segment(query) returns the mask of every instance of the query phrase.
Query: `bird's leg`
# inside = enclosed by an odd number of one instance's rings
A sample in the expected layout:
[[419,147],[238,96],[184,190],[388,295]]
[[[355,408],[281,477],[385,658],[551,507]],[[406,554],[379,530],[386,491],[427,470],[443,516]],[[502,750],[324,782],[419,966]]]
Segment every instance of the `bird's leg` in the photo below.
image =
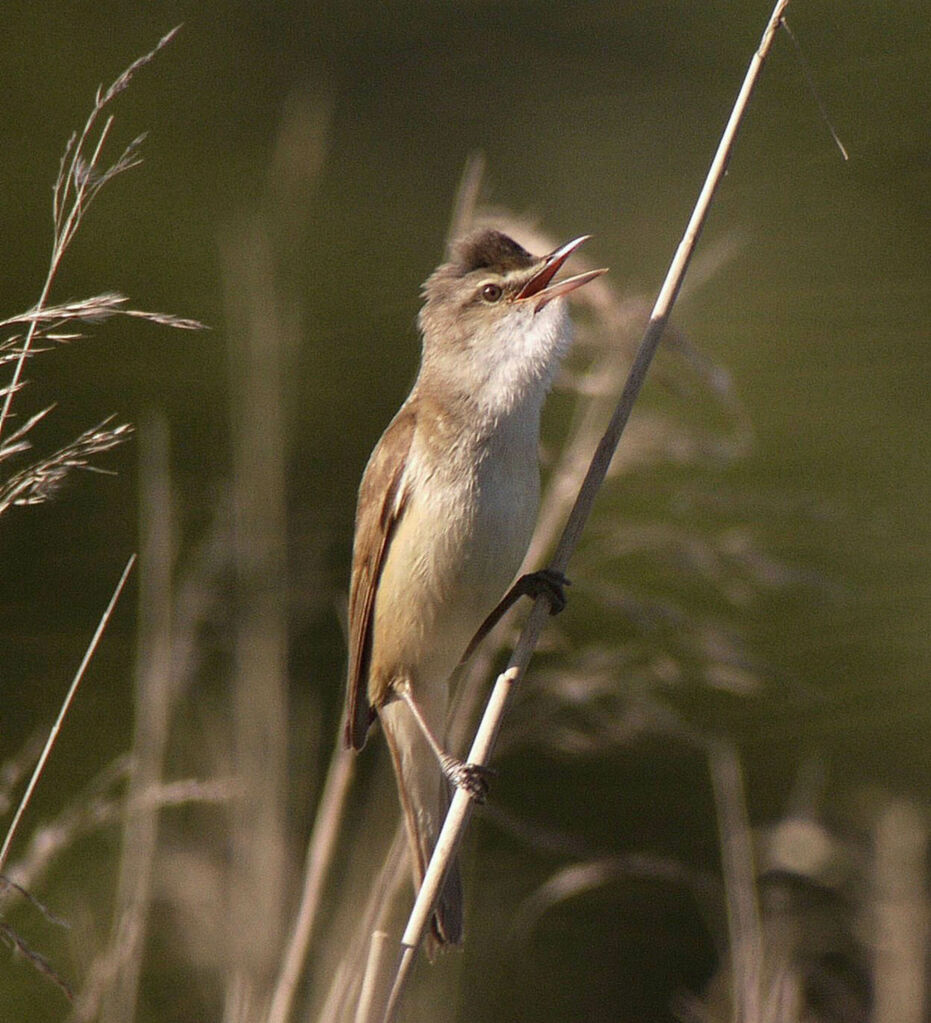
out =
[[427,742],[437,758],[444,775],[453,786],[463,789],[477,803],[483,803],[488,792],[489,776],[495,772],[486,766],[463,761],[453,756],[443,749],[423,715],[413,696],[409,681],[405,679],[392,686],[394,690],[408,707]]
[[467,661],[481,642],[510,608],[523,596],[528,596],[534,599],[542,595],[549,600],[551,615],[559,614],[565,607],[567,600],[564,588],[572,583],[561,573],[550,569],[543,569],[520,577],[487,617],[474,635],[461,659],[460,663]]

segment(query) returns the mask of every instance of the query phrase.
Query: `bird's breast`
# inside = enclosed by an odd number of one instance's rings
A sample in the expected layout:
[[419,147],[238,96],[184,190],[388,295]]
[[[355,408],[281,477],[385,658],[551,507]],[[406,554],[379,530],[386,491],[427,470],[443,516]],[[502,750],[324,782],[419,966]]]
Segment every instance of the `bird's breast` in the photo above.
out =
[[477,463],[473,479],[473,525],[463,551],[464,571],[473,574],[478,585],[485,581],[492,604],[496,603],[520,567],[529,543],[537,515],[539,500],[539,472],[537,458],[537,436],[526,437],[518,430],[499,430],[489,441],[484,456]]
[[532,533],[540,500],[536,424],[502,424],[479,442],[452,446],[444,453],[412,446],[407,468],[408,499],[385,562],[376,600],[375,658],[388,674],[402,667],[414,674],[436,675],[444,679],[451,673],[479,625],[501,598],[522,564]]

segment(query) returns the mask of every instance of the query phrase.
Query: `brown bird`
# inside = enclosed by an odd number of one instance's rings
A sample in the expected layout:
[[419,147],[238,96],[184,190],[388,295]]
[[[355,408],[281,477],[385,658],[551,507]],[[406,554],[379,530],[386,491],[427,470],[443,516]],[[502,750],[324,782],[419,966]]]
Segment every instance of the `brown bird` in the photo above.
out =
[[[485,788],[482,771],[447,754],[444,743],[449,680],[478,630],[482,635],[519,594],[547,589],[557,610],[562,604],[558,580],[543,572],[524,577],[502,598],[524,559],[536,519],[539,500],[538,444],[541,406],[572,335],[563,297],[605,271],[595,270],[554,282],[565,260],[587,237],[578,238],[543,257],[534,257],[504,233],[484,228],[453,245],[450,258],[425,282],[419,324],[423,337],[422,362],[413,389],[375,447],[365,470],[357,504],[349,612],[350,649],[348,677],[346,743],[359,750],[377,716],[389,745],[410,844],[415,886],[421,883],[448,805],[450,782],[480,798]],[[462,889],[457,865],[451,867],[432,921],[433,935],[441,945],[462,940]]]

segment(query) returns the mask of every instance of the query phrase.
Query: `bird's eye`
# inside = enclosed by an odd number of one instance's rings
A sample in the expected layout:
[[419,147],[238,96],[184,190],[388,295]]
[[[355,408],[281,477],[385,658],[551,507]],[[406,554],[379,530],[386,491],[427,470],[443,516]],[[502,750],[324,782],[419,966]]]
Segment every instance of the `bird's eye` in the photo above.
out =
[[483,286],[481,293],[483,300],[489,303],[497,302],[502,297],[502,288],[498,285],[494,283],[488,283]]

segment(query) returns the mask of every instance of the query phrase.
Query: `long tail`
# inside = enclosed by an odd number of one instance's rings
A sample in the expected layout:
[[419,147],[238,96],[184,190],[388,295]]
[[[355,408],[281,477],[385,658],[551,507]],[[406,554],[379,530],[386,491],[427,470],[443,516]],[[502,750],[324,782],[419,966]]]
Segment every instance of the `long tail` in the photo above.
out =
[[[392,758],[409,841],[415,888],[419,890],[449,803],[449,789],[434,753],[428,744],[409,709],[401,700],[395,700],[379,708],[379,715]],[[462,940],[463,924],[463,901],[461,877],[457,858],[451,866],[432,919],[432,936],[439,945],[457,944]]]

